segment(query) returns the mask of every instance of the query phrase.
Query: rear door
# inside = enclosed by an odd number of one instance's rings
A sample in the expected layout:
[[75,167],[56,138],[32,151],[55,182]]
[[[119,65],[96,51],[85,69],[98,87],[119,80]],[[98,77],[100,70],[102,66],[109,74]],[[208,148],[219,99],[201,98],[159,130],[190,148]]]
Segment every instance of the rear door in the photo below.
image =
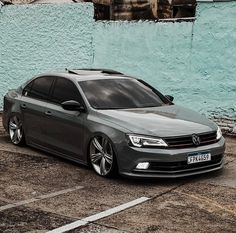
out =
[[78,89],[74,83],[70,80],[62,77],[56,77],[49,103],[46,108],[46,112],[48,113],[45,123],[47,130],[48,146],[53,150],[70,158],[73,158],[82,162],[84,160],[83,151],[83,138],[84,128],[83,124],[87,114],[83,112],[73,111],[69,111],[62,108],[61,103],[65,101],[72,100],[79,101],[80,103],[84,103]]
[[39,77],[30,82],[24,89],[21,101],[21,109],[23,116],[24,130],[26,137],[28,143],[38,145],[45,146],[46,138],[46,129],[44,123],[47,116],[46,114],[46,110],[45,106],[47,105],[49,94],[51,90],[54,78],[52,77]]

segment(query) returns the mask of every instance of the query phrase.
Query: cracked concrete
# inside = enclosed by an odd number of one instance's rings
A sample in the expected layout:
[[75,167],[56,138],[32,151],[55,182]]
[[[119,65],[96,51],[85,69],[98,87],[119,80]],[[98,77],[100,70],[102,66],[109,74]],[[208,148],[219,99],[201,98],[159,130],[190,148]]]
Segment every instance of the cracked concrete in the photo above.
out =
[[70,218],[63,217],[43,211],[42,210],[32,209],[24,207],[15,207],[17,208],[7,210],[3,212],[0,212],[0,231],[6,233],[32,232],[34,232],[40,230],[44,230],[44,231],[50,228],[55,228],[61,225],[71,222]]

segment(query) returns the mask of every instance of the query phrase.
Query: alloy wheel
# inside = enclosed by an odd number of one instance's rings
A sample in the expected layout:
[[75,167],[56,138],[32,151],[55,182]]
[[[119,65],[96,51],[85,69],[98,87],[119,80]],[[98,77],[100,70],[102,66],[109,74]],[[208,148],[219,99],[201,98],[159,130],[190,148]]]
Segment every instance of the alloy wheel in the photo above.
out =
[[9,124],[9,130],[10,138],[13,144],[17,145],[21,143],[23,139],[23,135],[22,122],[17,116],[14,116],[10,119]]
[[113,172],[114,158],[114,152],[111,144],[108,139],[102,136],[95,136],[92,140],[90,144],[90,160],[93,167],[96,172],[97,173],[102,176],[108,176]]

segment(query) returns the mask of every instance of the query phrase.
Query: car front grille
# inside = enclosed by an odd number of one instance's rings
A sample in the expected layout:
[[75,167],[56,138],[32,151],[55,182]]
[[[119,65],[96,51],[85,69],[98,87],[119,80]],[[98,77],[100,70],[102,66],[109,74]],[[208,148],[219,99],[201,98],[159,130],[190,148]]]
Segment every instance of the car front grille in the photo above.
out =
[[[193,143],[192,136],[193,135],[187,135],[189,136],[172,137],[164,138],[165,142],[168,144],[168,148],[182,148],[195,147],[197,146]],[[200,140],[200,144],[198,146],[208,145],[213,143],[217,142],[217,132],[215,131],[216,132],[211,132],[207,133],[197,134]]]

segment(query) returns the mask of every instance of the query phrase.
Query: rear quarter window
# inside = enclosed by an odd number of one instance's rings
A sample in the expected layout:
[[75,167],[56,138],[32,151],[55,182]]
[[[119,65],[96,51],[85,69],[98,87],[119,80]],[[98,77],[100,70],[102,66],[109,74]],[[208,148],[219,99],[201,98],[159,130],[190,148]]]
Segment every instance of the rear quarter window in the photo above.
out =
[[53,80],[54,80],[53,77],[39,77],[41,78],[37,78],[28,84],[24,89],[22,95],[41,100],[47,100],[49,96],[50,90],[52,86]]

